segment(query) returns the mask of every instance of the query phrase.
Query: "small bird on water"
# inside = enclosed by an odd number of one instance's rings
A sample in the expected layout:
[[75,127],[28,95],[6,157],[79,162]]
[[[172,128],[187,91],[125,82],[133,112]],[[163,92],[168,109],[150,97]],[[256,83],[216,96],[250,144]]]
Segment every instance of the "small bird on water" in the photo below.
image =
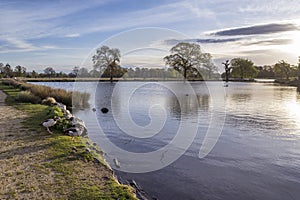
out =
[[57,117],[53,119],[48,119],[42,123],[43,126],[47,128],[48,133],[52,134],[52,133],[49,128],[53,126],[57,123],[57,121],[61,120],[59,119],[61,118]]

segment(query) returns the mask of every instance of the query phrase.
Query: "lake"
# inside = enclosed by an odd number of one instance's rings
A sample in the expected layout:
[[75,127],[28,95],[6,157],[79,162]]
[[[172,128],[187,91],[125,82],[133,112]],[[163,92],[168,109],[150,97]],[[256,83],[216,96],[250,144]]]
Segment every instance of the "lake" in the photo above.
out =
[[[117,170],[116,159],[120,168],[116,173],[123,181],[134,179],[144,190],[148,197],[155,197],[159,199],[264,199],[297,199],[300,195],[300,96],[294,87],[281,86],[270,83],[247,83],[237,82],[229,83],[229,87],[221,87],[219,82],[192,82],[187,88],[180,83],[175,82],[164,84],[156,82],[125,82],[113,83],[103,82],[98,84],[82,82],[77,84],[76,89],[92,93],[91,108],[84,110],[77,111],[76,115],[86,121],[91,139],[102,147],[107,153],[106,158]],[[209,130],[217,132],[221,126],[221,135],[209,135],[209,141],[216,142],[209,154],[203,158],[199,159],[199,150],[205,143],[205,139]],[[74,83],[34,83],[67,89],[72,88]],[[110,111],[105,114],[100,111],[105,107]],[[215,123],[218,119],[221,123],[224,115],[224,124]],[[218,94],[217,99],[213,99],[213,94]],[[91,111],[94,106],[96,111]]]

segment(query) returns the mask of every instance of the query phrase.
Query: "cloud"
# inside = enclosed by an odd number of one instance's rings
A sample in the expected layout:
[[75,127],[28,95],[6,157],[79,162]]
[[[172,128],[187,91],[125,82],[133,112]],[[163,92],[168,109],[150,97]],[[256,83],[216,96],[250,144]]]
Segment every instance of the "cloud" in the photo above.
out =
[[254,42],[250,42],[252,41],[242,44],[245,45],[261,45],[265,46],[274,45],[284,45],[292,43],[293,40],[291,39],[273,39],[269,40],[259,40]]
[[169,39],[164,41],[164,44],[169,45],[175,45],[181,42],[193,43],[212,44],[222,43],[235,42],[240,40],[243,38],[211,38],[207,39],[203,38],[204,39],[186,39],[182,40],[174,39]]
[[105,0],[101,1],[89,0],[83,4],[79,1],[73,1],[69,0],[63,1],[42,1],[36,2],[32,1],[16,1],[12,0],[7,2],[3,2],[1,6],[0,19],[0,38],[12,37],[17,38],[26,39],[30,39],[46,37],[51,36],[63,36],[71,33],[70,32],[69,25],[64,23],[68,20],[67,17],[75,15],[82,12],[86,12],[88,9],[97,7],[113,1],[114,0]]
[[211,34],[211,35],[222,36],[232,36],[251,35],[255,35],[270,34],[283,32],[299,30],[299,27],[294,24],[289,23],[287,24],[280,24],[272,23],[274,24],[257,25],[246,27],[236,28],[225,30],[219,31]]
[[72,27],[79,30],[83,34],[98,32],[112,31],[121,30],[139,27],[141,26],[146,27],[164,26],[168,24],[188,22],[199,18],[203,20],[204,19],[214,18],[215,13],[209,9],[205,8],[199,9],[193,8],[188,1],[178,1],[176,2],[162,4],[149,8],[142,9],[120,13],[118,15],[101,18],[101,17],[83,24],[84,28],[82,27]]
[[33,45],[25,41],[19,39],[13,38],[7,38],[6,41],[10,43],[13,47],[20,49],[35,49],[37,48]]
[[79,33],[75,33],[73,34],[68,34],[64,36],[70,38],[75,38],[80,36],[80,34]]

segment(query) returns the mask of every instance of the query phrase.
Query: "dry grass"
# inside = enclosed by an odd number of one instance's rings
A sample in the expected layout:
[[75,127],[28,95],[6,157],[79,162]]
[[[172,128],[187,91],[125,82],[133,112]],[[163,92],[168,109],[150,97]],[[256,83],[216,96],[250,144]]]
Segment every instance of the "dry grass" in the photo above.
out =
[[56,89],[46,86],[37,85],[11,79],[7,79],[7,80],[2,81],[3,84],[12,86],[20,89],[25,91],[29,91],[32,95],[30,96],[35,96],[39,98],[39,101],[35,103],[41,103],[41,100],[49,97],[53,97],[58,102],[60,102],[64,104],[69,107],[74,107],[78,108],[87,107],[88,105],[88,101],[90,97],[91,96],[87,93],[76,92],[76,95],[73,96],[77,98],[74,98],[72,102],[72,100],[73,92],[64,90],[62,89]]
[[41,99],[33,94],[29,91],[22,91],[16,96],[16,100],[20,102],[29,103],[31,103],[35,104],[40,102],[41,100]]

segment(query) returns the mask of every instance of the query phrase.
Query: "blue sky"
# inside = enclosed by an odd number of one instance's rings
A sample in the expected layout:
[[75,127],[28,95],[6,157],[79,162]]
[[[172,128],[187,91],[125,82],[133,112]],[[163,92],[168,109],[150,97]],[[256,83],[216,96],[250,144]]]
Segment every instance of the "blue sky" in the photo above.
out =
[[[49,1],[27,0],[1,0],[0,5],[0,62],[9,63],[13,66],[20,65],[24,66],[29,70],[35,69],[40,70],[50,66],[59,71],[71,70],[75,66],[84,66],[91,67],[90,58],[96,48],[103,44],[107,44],[121,49],[123,63],[127,65],[154,66],[163,64],[161,57],[167,54],[168,49],[177,42],[184,41],[197,42],[202,46],[203,50],[212,54],[216,65],[220,67],[223,60],[235,57],[245,57],[253,60],[257,65],[272,64],[283,59],[293,64],[297,64],[297,58],[300,54],[300,0],[168,0],[89,0],[85,1],[57,0]],[[130,51],[135,49],[144,49],[141,51]],[[146,27],[157,27],[144,29]]]

